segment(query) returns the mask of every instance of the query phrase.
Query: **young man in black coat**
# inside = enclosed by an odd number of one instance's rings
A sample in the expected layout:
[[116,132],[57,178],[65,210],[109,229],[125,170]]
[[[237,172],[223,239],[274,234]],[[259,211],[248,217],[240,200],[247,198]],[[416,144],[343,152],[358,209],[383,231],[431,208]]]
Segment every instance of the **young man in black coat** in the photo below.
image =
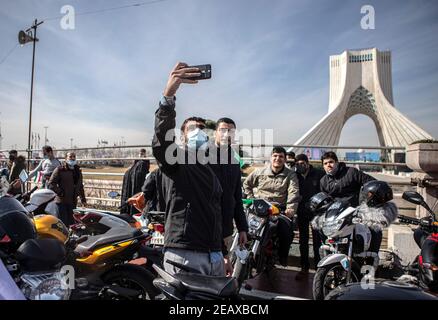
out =
[[155,130],[152,144],[153,154],[159,165],[162,178],[157,180],[157,188],[162,196],[165,204],[164,208],[166,221],[165,225],[164,248],[164,267],[167,272],[174,273],[180,272],[179,268],[167,262],[173,261],[195,269],[202,274],[217,276],[225,276],[226,264],[223,254],[222,213],[221,207],[222,195],[222,188],[219,180],[209,165],[206,153],[208,137],[204,130],[206,122],[202,119],[193,117],[185,120],[181,128],[183,146],[178,146],[175,142],[176,111],[175,94],[182,83],[195,84],[196,80],[190,79],[200,75],[199,69],[180,62],[172,69],[158,109],[155,114]]
[[[144,183],[146,175],[148,174],[150,166],[149,160],[135,160],[134,164],[126,171],[123,180],[121,199],[122,204],[128,200],[128,199],[137,193],[140,192]],[[122,206],[120,213],[134,214],[139,212],[134,207],[129,205],[130,206]],[[146,150],[141,148],[140,153],[140,157],[145,159],[146,155]]]
[[361,188],[366,182],[376,179],[353,167],[347,167],[345,163],[339,161],[337,155],[333,152],[326,152],[321,159],[326,175],[321,179],[320,183],[321,191],[322,191],[337,199],[349,202],[350,206],[355,207],[359,205],[359,195]]
[[214,171],[220,182],[223,190],[222,199],[223,235],[226,247],[229,251],[233,239],[232,237],[234,229],[233,220],[239,233],[239,244],[243,246],[247,241],[247,236],[248,226],[246,216],[243,209],[242,196],[241,171],[238,155],[231,146],[234,140],[236,125],[232,119],[228,118],[221,118],[216,122],[215,138],[214,143],[210,144],[209,152],[210,166]]
[[[298,154],[295,159],[295,170],[298,178],[300,194],[302,198],[298,206],[297,213],[297,220],[299,232],[299,235],[301,271],[296,275],[296,279],[300,280],[308,276],[310,267],[309,256],[309,230],[310,222],[313,218],[313,214],[308,207],[308,203],[312,196],[320,192],[320,180],[325,175],[324,171],[315,168],[311,165],[309,163],[308,157],[304,154]],[[319,250],[321,243],[321,238],[318,231],[312,229],[312,237],[315,266],[315,270],[320,259]]]

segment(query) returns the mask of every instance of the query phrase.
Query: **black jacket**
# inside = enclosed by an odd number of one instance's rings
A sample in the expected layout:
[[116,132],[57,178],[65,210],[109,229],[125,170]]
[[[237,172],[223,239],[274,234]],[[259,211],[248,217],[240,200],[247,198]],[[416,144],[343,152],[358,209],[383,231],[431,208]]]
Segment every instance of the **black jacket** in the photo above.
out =
[[[171,247],[208,252],[213,251],[221,251],[223,242],[222,235],[222,220],[221,205],[222,189],[219,181],[215,174],[209,166],[193,160],[197,156],[191,151],[179,147],[174,143],[175,138],[174,131],[176,113],[173,106],[164,106],[160,105],[155,114],[155,132],[152,143],[153,154],[159,165],[162,177],[157,180],[158,196],[162,197],[166,205],[165,210],[166,215],[164,247]],[[189,162],[185,161],[189,158]]]
[[344,200],[349,201],[350,205],[356,207],[359,203],[359,193],[362,185],[369,181],[374,180],[374,178],[357,169],[353,167],[347,167],[345,163],[339,161],[339,168],[335,176],[330,175],[326,174],[321,180],[320,183],[321,191],[325,192],[334,198],[338,198]]
[[311,197],[316,194],[320,192],[320,180],[326,173],[322,170],[313,168],[311,164],[308,174],[304,177],[303,175],[297,173],[299,183],[299,187],[301,198],[301,200],[298,206],[297,214],[298,216],[307,217],[311,218],[313,214],[310,211],[308,207],[308,203]]
[[248,232],[248,226],[246,216],[243,209],[242,196],[241,173],[239,161],[235,159],[232,148],[219,148],[211,144],[209,152],[216,156],[216,160],[214,163],[210,163],[210,167],[213,169],[221,184],[223,192],[221,206],[222,204],[223,236],[225,238],[232,235],[234,230],[233,219],[239,232],[243,231]]
[[161,170],[158,168],[150,173],[146,178],[143,186],[142,191],[147,202],[145,209],[146,212],[151,211],[164,211],[166,206],[163,196],[159,191],[159,182],[162,178]]
[[[140,192],[145,180],[146,175],[149,171],[149,167],[150,165],[149,160],[136,160],[133,166],[132,166],[126,171],[124,175],[122,188],[121,201],[123,203],[127,201],[127,199]],[[139,212],[132,206],[122,206],[121,213],[126,213],[133,214]]]

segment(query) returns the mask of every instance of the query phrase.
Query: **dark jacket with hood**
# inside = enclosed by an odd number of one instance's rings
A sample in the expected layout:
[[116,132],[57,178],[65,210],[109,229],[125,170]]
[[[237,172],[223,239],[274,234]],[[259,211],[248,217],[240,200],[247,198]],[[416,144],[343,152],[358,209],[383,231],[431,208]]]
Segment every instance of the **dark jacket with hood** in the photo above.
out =
[[306,176],[299,173],[297,173],[299,184],[299,188],[301,197],[301,201],[299,203],[297,213],[298,216],[306,217],[311,218],[313,215],[308,207],[308,203],[312,196],[320,192],[320,182],[321,178],[325,175],[325,172],[319,169],[314,168],[312,165],[309,165],[309,170]]
[[362,185],[367,182],[376,179],[353,167],[347,167],[345,163],[341,162],[338,162],[338,169],[334,175],[326,174],[320,181],[321,190],[334,198],[336,198],[348,201],[350,205],[356,207],[359,203],[359,195]]
[[223,192],[221,206],[222,206],[223,230],[223,237],[225,238],[232,235],[234,230],[233,219],[234,221],[239,232],[243,231],[248,232],[248,226],[246,216],[243,209],[242,196],[242,192],[241,173],[239,161],[235,158],[231,147],[225,148],[219,148],[215,145],[211,145],[209,151],[211,156],[210,159],[214,158],[215,161],[210,162],[210,166],[213,170],[218,178],[221,184]]
[[223,250],[221,203],[222,191],[220,183],[212,169],[206,164],[196,161],[196,154],[192,150],[179,148],[175,142],[175,121],[176,113],[173,105],[160,105],[155,114],[155,132],[152,143],[153,154],[159,165],[162,179],[157,179],[158,201],[162,201],[166,204],[165,211],[165,229],[164,248],[179,248],[207,252]]
[[[149,171],[150,164],[149,160],[136,160],[132,166],[125,172],[122,186],[121,203],[125,202],[131,197],[137,193],[140,192],[145,181],[145,177]],[[121,213],[126,213],[133,214],[139,212],[132,206],[122,206]]]
[[9,182],[13,182],[14,180],[18,179],[21,172],[21,171],[26,169],[26,161],[24,157],[22,156],[18,156],[13,162],[11,167],[9,179]]

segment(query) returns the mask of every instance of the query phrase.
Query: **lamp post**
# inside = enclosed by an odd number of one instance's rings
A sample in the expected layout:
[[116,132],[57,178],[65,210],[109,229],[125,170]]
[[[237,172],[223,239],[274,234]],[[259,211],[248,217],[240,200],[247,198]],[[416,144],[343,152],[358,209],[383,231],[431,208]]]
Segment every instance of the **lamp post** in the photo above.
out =
[[[28,171],[30,171],[30,160],[32,156],[31,143],[31,136],[32,114],[32,109],[33,89],[34,75],[35,53],[36,43],[38,40],[36,36],[37,34],[37,27],[44,22],[43,21],[39,22],[35,18],[34,24],[29,28],[25,31],[20,31],[18,35],[18,39],[19,43],[23,46],[25,44],[29,42],[33,43],[32,69],[31,78],[31,82],[30,105],[29,121],[28,142]],[[33,28],[33,33],[32,31]]]

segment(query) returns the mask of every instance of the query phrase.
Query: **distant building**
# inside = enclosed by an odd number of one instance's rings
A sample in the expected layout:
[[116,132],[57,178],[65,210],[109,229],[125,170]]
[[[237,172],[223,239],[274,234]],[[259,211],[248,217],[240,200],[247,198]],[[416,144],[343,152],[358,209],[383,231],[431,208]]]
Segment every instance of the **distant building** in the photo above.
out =
[[372,162],[380,162],[380,152],[346,152],[345,160],[349,161],[353,161]]

